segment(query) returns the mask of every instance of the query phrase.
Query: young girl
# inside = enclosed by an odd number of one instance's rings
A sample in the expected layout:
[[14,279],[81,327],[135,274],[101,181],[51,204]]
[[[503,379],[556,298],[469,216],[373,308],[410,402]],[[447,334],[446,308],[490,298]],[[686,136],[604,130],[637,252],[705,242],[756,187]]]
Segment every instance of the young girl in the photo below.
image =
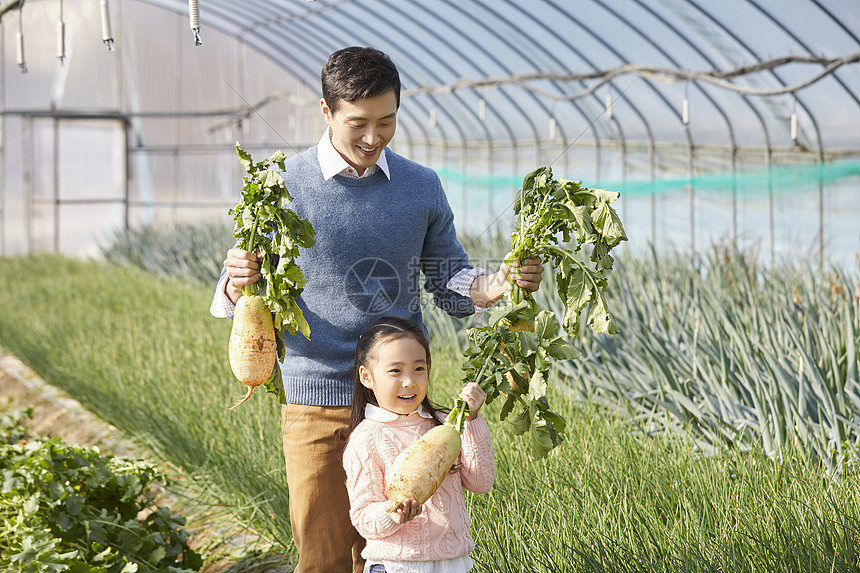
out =
[[486,396],[478,384],[471,383],[464,386],[460,395],[468,404],[471,412],[462,435],[462,450],[452,469],[432,497],[423,504],[407,499],[404,509],[388,512],[389,500],[385,490],[387,474],[397,454],[445,418],[445,414],[432,405],[427,397],[430,366],[429,346],[422,330],[411,321],[387,316],[377,321],[361,336],[357,344],[354,373],[353,429],[344,456],[352,524],[368,542],[362,553],[366,573],[457,573],[469,571],[474,564],[469,556],[475,545],[469,534],[469,521],[462,488],[478,493],[486,493],[491,489],[495,476],[494,455],[486,422],[477,414]]

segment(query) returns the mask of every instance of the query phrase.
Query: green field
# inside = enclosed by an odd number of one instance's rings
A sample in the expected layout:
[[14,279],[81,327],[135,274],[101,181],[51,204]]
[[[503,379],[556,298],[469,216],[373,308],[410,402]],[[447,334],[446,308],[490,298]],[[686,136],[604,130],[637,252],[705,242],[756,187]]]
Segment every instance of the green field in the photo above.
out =
[[[498,420],[498,402],[486,407],[497,457],[498,478],[490,495],[469,495],[477,571],[857,571],[860,566],[860,479],[856,470],[859,414],[857,277],[810,268],[776,272],[759,268],[735,253],[696,263],[673,256],[626,261],[612,284],[612,310],[623,333],[609,338],[584,336],[575,342],[585,355],[556,371],[550,402],[569,422],[566,441],[545,460],[531,461],[529,445]],[[107,421],[149,445],[154,455],[181,469],[198,505],[220,504],[234,511],[234,519],[291,553],[288,502],[281,451],[277,404],[272,396],[259,393],[230,415],[226,410],[245,389],[230,374],[226,351],[230,323],[208,316],[212,285],[185,268],[180,277],[160,276],[136,268],[49,256],[0,259],[0,288],[4,294],[0,324],[0,345]],[[431,395],[443,401],[458,385],[462,328],[434,314],[429,317],[434,352]]]

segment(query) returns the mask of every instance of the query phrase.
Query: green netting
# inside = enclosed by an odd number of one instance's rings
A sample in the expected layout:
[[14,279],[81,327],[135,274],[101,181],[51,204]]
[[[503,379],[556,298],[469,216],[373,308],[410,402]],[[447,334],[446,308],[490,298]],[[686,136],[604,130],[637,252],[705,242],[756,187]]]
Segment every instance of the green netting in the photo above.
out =
[[[702,174],[691,177],[660,179],[651,181],[641,180],[583,182],[587,187],[602,188],[620,191],[626,196],[659,194],[689,188],[716,193],[734,193],[745,196],[781,195],[817,189],[819,185],[827,185],[852,177],[860,176],[860,161],[838,161],[830,163],[811,164],[775,165],[768,171]],[[522,178],[504,176],[480,175],[442,169],[436,169],[439,176],[448,182],[470,188],[479,187],[494,190],[503,190],[519,189]]]

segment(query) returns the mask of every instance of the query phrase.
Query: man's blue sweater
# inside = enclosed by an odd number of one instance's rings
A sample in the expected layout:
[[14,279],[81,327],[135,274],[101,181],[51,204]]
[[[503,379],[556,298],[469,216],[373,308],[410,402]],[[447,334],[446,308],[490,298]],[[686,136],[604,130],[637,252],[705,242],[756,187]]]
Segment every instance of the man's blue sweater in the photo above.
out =
[[300,217],[309,219],[316,232],[316,245],[302,250],[297,262],[306,276],[307,284],[298,302],[311,328],[310,340],[299,334],[285,336],[286,354],[282,368],[287,403],[343,407],[352,403],[352,372],[356,342],[365,329],[378,318],[391,315],[409,318],[424,328],[421,316],[419,270],[425,274],[425,289],[432,294],[436,305],[455,317],[474,313],[472,301],[447,289],[445,284],[460,270],[470,267],[468,257],[456,237],[452,212],[439,179],[434,171],[386,150],[391,180],[380,170],[365,179],[338,176],[324,182],[318,161],[316,146],[286,161],[284,176],[294,201],[289,205]]

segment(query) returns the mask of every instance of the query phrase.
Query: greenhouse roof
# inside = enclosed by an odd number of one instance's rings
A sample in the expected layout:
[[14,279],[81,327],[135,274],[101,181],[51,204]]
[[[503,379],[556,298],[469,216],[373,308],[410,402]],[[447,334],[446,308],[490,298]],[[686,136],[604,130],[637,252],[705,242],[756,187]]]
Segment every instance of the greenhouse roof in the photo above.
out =
[[[299,80],[317,91],[320,70],[331,52],[347,45],[371,45],[388,53],[400,68],[404,89],[400,125],[407,137],[465,142],[476,140],[510,142],[555,139],[563,140],[667,142],[685,145],[766,146],[801,146],[812,150],[857,148],[857,138],[845,119],[860,114],[860,2],[849,0],[622,0],[561,1],[456,0],[242,0],[203,0],[199,7],[201,49],[205,49],[207,27],[231,35],[267,56]],[[144,0],[150,4],[177,12],[188,12],[188,0]]]

